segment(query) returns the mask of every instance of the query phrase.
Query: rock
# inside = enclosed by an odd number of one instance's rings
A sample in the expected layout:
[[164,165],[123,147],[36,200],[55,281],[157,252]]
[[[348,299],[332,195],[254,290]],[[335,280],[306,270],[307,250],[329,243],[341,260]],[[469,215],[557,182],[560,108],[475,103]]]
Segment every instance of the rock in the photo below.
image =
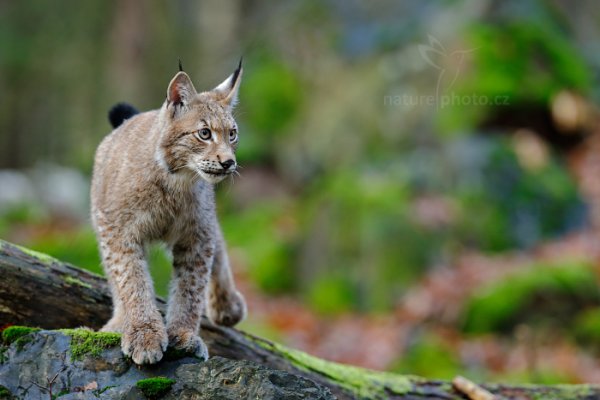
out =
[[170,399],[305,399],[335,399],[329,389],[308,379],[282,371],[270,368],[245,360],[233,360],[220,357],[213,357],[205,362],[186,355],[180,358],[170,357],[154,366],[136,366],[122,354],[118,345],[103,349],[99,353],[91,350],[78,358],[73,356],[73,331],[41,331],[28,333],[19,340],[1,346],[0,384],[8,391],[3,398],[44,399],[59,395],[61,400],[80,399],[148,399],[136,384],[141,380],[156,377],[166,377],[175,381],[167,386],[165,393],[159,398]]
[[219,357],[214,357],[202,364],[190,364],[179,367],[175,373],[176,383],[173,387],[173,393],[168,396],[169,399],[181,398],[202,400],[219,399],[287,399],[291,400],[310,399],[335,399],[328,389],[309,380],[283,371],[270,369],[248,361],[234,361]]

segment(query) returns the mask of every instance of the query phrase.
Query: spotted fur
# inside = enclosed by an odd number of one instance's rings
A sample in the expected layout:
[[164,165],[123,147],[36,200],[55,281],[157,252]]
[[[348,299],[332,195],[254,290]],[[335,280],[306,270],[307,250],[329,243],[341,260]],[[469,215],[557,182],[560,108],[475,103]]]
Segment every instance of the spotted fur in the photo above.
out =
[[[206,313],[216,324],[235,325],[247,315],[245,301],[235,287],[227,257],[225,243],[217,221],[213,185],[236,171],[237,125],[231,113],[236,100],[241,76],[241,66],[228,79],[211,91],[197,93],[186,72],[179,72],[169,84],[166,100],[160,109],[138,114],[127,119],[102,141],[96,153],[91,192],[92,220],[113,298],[113,316],[101,330],[122,332],[122,350],[138,364],[151,364],[159,361],[168,345],[194,353],[200,357],[208,358],[207,348],[199,335],[201,314]],[[173,256],[173,274],[165,323],[156,306],[152,281],[147,266],[145,250],[152,241],[163,241]],[[210,129],[210,141],[203,138],[202,129]]]

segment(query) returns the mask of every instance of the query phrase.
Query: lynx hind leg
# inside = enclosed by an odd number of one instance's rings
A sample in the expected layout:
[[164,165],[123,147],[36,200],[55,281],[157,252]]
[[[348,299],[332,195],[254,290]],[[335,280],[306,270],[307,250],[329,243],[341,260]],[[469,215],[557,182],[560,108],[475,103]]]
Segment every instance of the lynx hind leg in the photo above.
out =
[[211,275],[211,281],[209,289],[208,312],[208,316],[215,324],[225,326],[234,326],[245,318],[247,314],[247,308],[245,300],[241,293],[236,289],[225,248],[222,238],[218,242]]
[[247,314],[247,308],[245,300],[242,294],[238,291],[234,289],[233,291],[222,291],[217,288],[217,285],[211,285],[208,313],[210,320],[217,325],[226,326],[234,326],[243,320]]

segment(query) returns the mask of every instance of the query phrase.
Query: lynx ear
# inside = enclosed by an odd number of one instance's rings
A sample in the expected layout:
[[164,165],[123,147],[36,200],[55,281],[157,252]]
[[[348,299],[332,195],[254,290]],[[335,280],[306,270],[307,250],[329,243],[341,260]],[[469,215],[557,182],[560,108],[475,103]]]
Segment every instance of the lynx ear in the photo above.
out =
[[184,72],[180,70],[171,81],[168,88],[167,93],[167,100],[177,105],[184,105],[190,101],[195,97],[197,93],[189,76]]
[[242,59],[240,59],[239,65],[235,71],[224,81],[215,88],[214,87],[213,92],[217,94],[218,99],[226,108],[232,109],[236,105],[238,96],[238,92],[241,80],[241,76],[243,71],[242,66]]

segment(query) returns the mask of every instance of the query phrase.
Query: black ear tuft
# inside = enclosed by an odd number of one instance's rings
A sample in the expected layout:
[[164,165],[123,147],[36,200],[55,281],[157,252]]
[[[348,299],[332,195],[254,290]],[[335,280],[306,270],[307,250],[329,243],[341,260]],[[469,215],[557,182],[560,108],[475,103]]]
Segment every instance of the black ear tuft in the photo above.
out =
[[182,72],[184,71],[182,66],[182,62],[180,58],[179,61],[179,71]]
[[242,59],[241,57],[236,70],[227,78],[211,91],[217,96],[219,102],[230,110],[236,105],[237,101],[238,91],[240,84],[242,72]]
[[139,113],[137,109],[131,105],[127,103],[118,103],[110,109],[108,114],[109,120],[114,129],[122,124],[126,120]]
[[243,57],[240,57],[240,60],[237,69],[234,71],[233,76],[231,80],[231,87],[234,87],[239,77],[240,73],[242,69],[242,65]]

